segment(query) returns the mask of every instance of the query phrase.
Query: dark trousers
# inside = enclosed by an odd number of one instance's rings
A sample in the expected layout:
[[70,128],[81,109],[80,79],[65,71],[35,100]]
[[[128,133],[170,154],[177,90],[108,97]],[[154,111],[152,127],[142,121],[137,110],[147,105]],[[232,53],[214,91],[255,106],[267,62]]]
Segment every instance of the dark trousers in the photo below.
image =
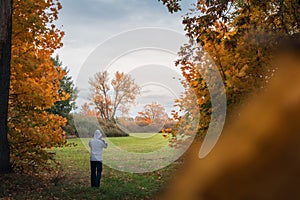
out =
[[102,172],[102,162],[100,161],[92,161],[90,162],[91,164],[91,186],[94,187],[98,187],[99,189],[100,185],[100,181]]

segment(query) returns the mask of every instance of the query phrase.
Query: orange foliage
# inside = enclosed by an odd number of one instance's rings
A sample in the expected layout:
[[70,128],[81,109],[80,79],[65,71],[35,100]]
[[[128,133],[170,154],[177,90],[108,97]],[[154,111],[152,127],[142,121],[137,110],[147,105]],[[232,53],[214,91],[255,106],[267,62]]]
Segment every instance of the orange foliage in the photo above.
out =
[[[203,81],[202,71],[201,75],[197,72],[200,70],[209,70],[211,62],[206,65],[198,66],[199,62],[205,63],[209,56],[221,75],[226,91],[228,110],[227,116],[232,117],[233,111],[237,107],[244,104],[249,96],[264,90],[276,73],[277,69],[271,62],[274,58],[272,52],[278,48],[278,39],[288,37],[299,34],[299,26],[300,22],[299,13],[294,11],[299,10],[300,6],[297,1],[263,1],[251,0],[242,2],[230,0],[224,1],[198,0],[196,4],[192,6],[191,12],[185,15],[182,22],[185,27],[186,34],[190,39],[190,43],[183,46],[179,54],[180,58],[177,63],[181,67],[183,76],[187,79],[183,84],[187,91],[176,103],[180,110],[191,113],[193,103],[198,106],[202,119],[199,125],[199,134],[203,137],[208,126],[209,118],[211,114],[210,97],[207,90],[207,87]],[[179,5],[180,0],[166,0],[162,2],[174,13]],[[191,93],[195,93],[198,98],[193,102],[188,101]],[[174,112],[175,118],[180,119],[179,113]],[[214,77],[205,76],[209,77],[210,81],[214,84]],[[208,56],[203,58],[204,51],[208,53]]]
[[81,113],[85,115],[86,116],[94,117],[99,115],[98,114],[96,110],[91,110],[89,105],[88,103],[84,103],[81,107]]
[[128,112],[128,108],[135,103],[136,97],[140,92],[140,87],[136,84],[134,79],[128,74],[123,73],[118,71],[114,74],[114,78],[113,78],[110,83],[109,79],[109,75],[107,71],[102,71],[104,72],[99,72],[94,75],[89,81],[92,99],[93,103],[94,103],[97,110],[99,112],[99,116],[101,120],[110,121],[114,121],[115,117],[117,111]]
[[137,113],[141,116],[136,116],[134,122],[135,120],[135,123],[139,126],[147,126],[151,124],[152,122],[153,124],[153,120],[151,119],[142,112]]
[[147,126],[151,124],[160,124],[165,122],[168,118],[168,116],[166,112],[165,113],[165,109],[161,104],[154,102],[153,103],[145,105],[144,107],[144,111],[140,112],[138,112],[138,116],[136,116],[135,120],[138,125],[141,126]]
[[24,172],[31,172],[36,169],[45,168],[50,167],[48,160],[53,159],[53,155],[47,153],[46,148],[50,148],[57,145],[61,145],[65,143],[64,132],[61,127],[65,125],[67,120],[57,115],[50,114],[46,111],[53,106],[56,101],[68,99],[70,95],[63,93],[59,95],[58,91],[60,88],[60,80],[65,76],[65,72],[58,67],[54,67],[54,65],[50,58],[55,49],[62,47],[61,37],[65,34],[54,26],[53,21],[57,19],[58,15],[58,10],[61,9],[61,4],[56,0],[39,1],[29,0],[25,1],[19,0],[14,2],[12,48],[11,73],[10,95],[9,108],[9,139],[11,146],[11,156],[13,167]]

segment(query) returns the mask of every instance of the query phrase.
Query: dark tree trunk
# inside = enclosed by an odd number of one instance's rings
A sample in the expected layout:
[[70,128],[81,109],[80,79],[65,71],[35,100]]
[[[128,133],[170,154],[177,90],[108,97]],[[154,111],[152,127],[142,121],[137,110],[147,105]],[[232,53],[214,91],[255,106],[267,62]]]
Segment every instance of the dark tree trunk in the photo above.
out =
[[12,0],[0,0],[0,173],[5,173],[10,171],[9,142],[8,144],[7,133],[8,128],[7,127],[8,105],[9,95],[10,73],[11,48],[12,24]]

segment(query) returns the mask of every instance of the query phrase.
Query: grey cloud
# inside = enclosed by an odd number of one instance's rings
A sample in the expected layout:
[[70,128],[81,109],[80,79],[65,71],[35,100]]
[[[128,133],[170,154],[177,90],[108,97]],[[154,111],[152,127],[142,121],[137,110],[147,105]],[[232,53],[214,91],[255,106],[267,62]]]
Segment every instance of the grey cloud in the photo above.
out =
[[[64,44],[64,47],[56,52],[59,54],[64,64],[70,68],[71,75],[76,78],[80,68],[84,61],[94,48],[107,39],[121,32],[142,27],[159,27],[172,29],[183,33],[183,27],[181,24],[181,17],[186,11],[173,15],[167,12],[167,10],[161,3],[156,0],[75,0],[60,0],[63,6],[63,8],[60,13],[58,22],[56,24],[67,33],[63,40]],[[182,3],[189,2],[187,5],[195,1],[185,1]]]

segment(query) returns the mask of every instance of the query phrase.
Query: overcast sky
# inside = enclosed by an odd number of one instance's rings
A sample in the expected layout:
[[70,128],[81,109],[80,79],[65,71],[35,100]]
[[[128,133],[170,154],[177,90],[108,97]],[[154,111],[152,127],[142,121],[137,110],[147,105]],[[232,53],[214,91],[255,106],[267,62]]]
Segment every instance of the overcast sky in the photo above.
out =
[[[129,31],[134,29],[146,27],[154,27],[168,29],[184,34],[184,28],[181,23],[182,17],[187,11],[187,9],[194,0],[185,0],[183,6],[183,10],[175,14],[170,14],[165,6],[157,0],[60,0],[64,9],[60,10],[59,19],[56,23],[61,30],[65,31],[66,34],[63,40],[64,46],[56,52],[60,57],[64,66],[68,67],[75,83],[79,73],[84,63],[90,54],[102,43],[110,38],[123,32]],[[157,85],[151,86],[148,85],[144,90],[153,90],[149,97],[144,96],[142,101],[138,109],[141,109],[142,105],[146,103],[151,103],[151,101],[163,102],[170,112],[174,97],[170,99],[170,94],[163,97],[158,97],[161,96],[163,87],[157,89]],[[126,59],[132,59],[133,55],[125,57],[121,64],[122,59],[116,62],[120,65],[126,66]],[[78,104],[82,104],[86,100],[87,95],[80,95]],[[86,84],[83,80],[82,86],[76,86],[87,93]],[[170,56],[166,56],[166,60],[170,61]],[[106,59],[99,55],[99,60]],[[160,63],[154,62],[155,65],[163,63],[162,59]],[[147,57],[139,56],[139,60]],[[152,97],[157,95],[157,100]],[[170,81],[174,74],[169,77]],[[165,99],[169,99],[167,103]],[[87,75],[92,77],[92,74]],[[147,102],[147,97],[150,102]]]
[[64,44],[63,48],[59,49],[57,52],[64,64],[70,68],[71,73],[75,78],[81,66],[89,54],[101,43],[111,37],[122,32],[138,28],[147,27],[158,27],[171,29],[179,32],[184,33],[181,16],[185,14],[189,5],[195,1],[191,0],[185,0],[183,6],[183,11],[175,14],[170,14],[165,6],[157,0],[60,0],[64,8],[60,12],[59,19],[56,23],[66,34],[63,40]]

